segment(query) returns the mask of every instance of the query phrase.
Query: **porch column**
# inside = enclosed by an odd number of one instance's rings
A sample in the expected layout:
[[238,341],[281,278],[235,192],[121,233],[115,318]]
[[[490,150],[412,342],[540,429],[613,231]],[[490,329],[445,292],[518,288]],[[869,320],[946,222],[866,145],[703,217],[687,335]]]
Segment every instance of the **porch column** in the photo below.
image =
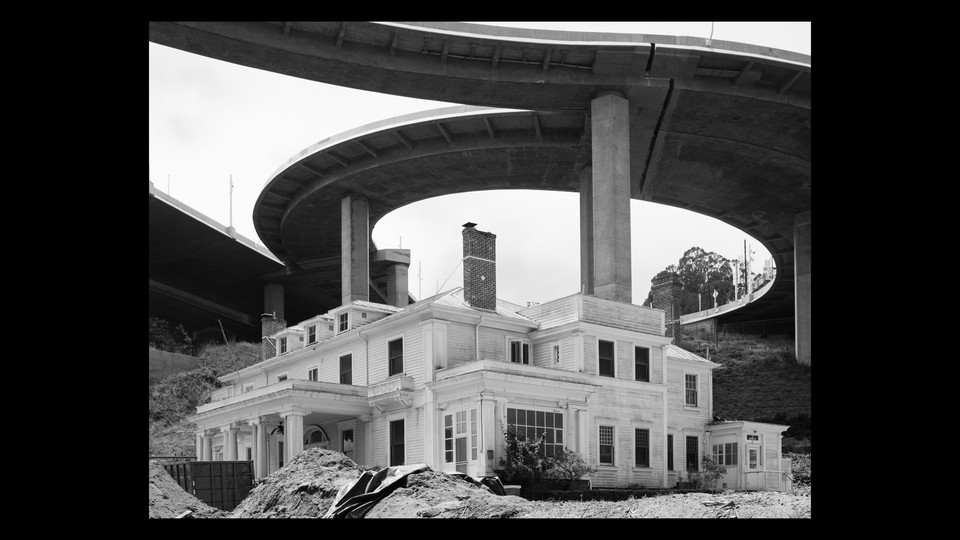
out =
[[280,413],[284,421],[285,456],[284,463],[287,464],[297,455],[303,450],[303,417],[308,413],[305,409],[294,408]]
[[255,462],[257,469],[257,479],[262,478],[268,475],[267,429],[266,424],[266,419],[259,416],[257,425],[255,442],[256,450],[256,457]]
[[[424,423],[425,427],[424,446],[424,462],[435,470],[441,470],[442,465],[442,461],[437,458],[437,453],[442,443],[439,441],[443,438],[440,437],[442,422],[438,423],[437,418],[443,418],[436,414],[436,404],[434,400],[434,392],[431,388],[424,386]],[[432,368],[432,363],[431,356],[426,356],[427,360],[425,364]],[[424,328],[425,339],[429,339],[429,327]]]
[[212,461],[212,435],[209,435],[204,429],[202,436],[202,461]]
[[202,454],[202,448],[203,432],[199,430],[196,434],[195,449],[195,460],[200,461]]
[[260,439],[259,434],[262,429],[262,424],[260,418],[256,417],[257,418],[248,419],[246,423],[252,427],[252,434],[251,443],[254,479],[260,478],[259,456],[261,455],[261,450],[259,446]]
[[224,461],[233,461],[237,460],[237,434],[238,430],[236,424],[229,424],[228,426],[221,428],[221,430],[224,436],[224,443],[223,447],[224,453]]
[[492,395],[488,392],[482,392],[478,399],[479,411],[479,436],[478,447],[481,453],[479,457],[481,470],[477,473],[483,476],[490,476],[494,474],[493,470],[495,466],[494,460],[496,440],[496,428],[498,424],[496,416],[495,407],[496,402]]
[[624,303],[632,303],[631,228],[631,194],[629,124],[629,101],[621,95],[611,92],[592,99],[590,113],[592,156],[592,229],[593,273],[593,294],[598,297]]

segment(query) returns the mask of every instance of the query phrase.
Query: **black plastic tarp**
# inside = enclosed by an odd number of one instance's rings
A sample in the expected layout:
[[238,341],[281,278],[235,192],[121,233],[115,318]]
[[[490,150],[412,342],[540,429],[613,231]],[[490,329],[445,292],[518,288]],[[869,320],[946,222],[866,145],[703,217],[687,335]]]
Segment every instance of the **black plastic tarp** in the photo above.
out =
[[[374,473],[365,470],[355,482],[342,487],[324,518],[362,518],[382,499],[398,488],[406,486],[406,480],[408,475],[433,470],[424,464],[414,464],[387,468]],[[487,489],[496,495],[506,495],[502,485],[498,477],[488,477],[476,478],[463,473],[449,473],[473,484]]]

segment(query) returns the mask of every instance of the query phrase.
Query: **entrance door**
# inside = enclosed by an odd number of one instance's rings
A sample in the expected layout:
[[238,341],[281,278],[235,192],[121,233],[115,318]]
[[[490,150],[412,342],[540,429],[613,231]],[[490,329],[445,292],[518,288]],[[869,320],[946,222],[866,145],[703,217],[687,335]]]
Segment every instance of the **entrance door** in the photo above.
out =
[[761,478],[762,472],[759,464],[760,452],[760,447],[757,445],[746,445],[747,453],[746,484],[745,488],[748,490],[757,490],[761,489]]

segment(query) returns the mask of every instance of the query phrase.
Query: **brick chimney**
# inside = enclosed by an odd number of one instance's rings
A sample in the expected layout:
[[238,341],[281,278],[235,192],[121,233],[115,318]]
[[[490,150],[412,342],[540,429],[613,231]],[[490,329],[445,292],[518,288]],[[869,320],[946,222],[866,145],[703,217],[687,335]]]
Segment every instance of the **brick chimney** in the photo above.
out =
[[261,344],[261,360],[265,360],[276,355],[276,343],[266,337],[272,335],[286,327],[286,320],[275,318],[275,313],[262,313],[261,318],[262,337]]
[[672,337],[675,345],[679,340],[679,321],[680,295],[682,287],[678,274],[670,272],[661,272],[652,279],[651,292],[651,306],[656,309],[662,309],[665,313],[665,337]]
[[466,223],[462,232],[463,238],[463,268],[464,298],[471,307],[496,311],[496,234],[475,230],[476,223]]

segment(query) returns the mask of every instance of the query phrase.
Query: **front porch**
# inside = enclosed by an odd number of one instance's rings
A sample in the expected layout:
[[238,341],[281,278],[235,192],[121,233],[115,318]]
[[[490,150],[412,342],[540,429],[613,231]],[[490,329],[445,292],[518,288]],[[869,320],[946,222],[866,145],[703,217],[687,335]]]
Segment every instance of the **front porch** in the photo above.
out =
[[364,387],[315,381],[285,380],[265,387],[225,398],[200,406],[196,415],[189,419],[198,425],[197,442],[197,460],[204,461],[250,459],[254,465],[254,478],[260,479],[279,469],[305,448],[318,446],[340,451],[358,463],[367,461],[365,454],[369,451],[369,424],[373,410],[368,398],[368,389]]

